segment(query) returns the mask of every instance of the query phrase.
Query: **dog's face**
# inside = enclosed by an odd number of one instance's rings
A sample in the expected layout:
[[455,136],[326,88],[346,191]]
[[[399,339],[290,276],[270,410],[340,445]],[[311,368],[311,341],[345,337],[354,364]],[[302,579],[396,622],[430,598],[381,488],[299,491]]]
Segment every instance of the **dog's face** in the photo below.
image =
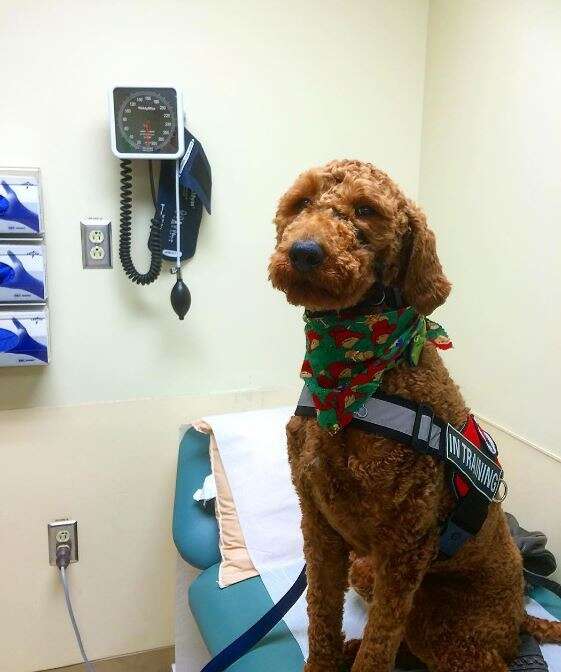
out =
[[366,298],[376,280],[399,287],[408,303],[426,316],[444,302],[450,290],[450,285],[444,275],[437,256],[434,236],[427,226],[423,213],[404,196],[398,187],[386,174],[369,164],[353,161],[336,161],[302,174],[280,200],[275,219],[277,242],[269,267],[269,276],[273,285],[285,293],[288,301],[313,311],[336,310],[352,306]]

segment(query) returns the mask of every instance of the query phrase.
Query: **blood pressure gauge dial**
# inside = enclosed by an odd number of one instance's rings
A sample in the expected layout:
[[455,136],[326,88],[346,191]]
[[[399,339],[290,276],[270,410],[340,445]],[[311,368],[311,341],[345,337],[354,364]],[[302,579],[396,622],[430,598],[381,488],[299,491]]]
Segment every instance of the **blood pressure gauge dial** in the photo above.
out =
[[113,86],[110,92],[110,118],[112,151],[118,158],[141,159],[174,159],[184,155],[183,111],[180,90],[170,86]]

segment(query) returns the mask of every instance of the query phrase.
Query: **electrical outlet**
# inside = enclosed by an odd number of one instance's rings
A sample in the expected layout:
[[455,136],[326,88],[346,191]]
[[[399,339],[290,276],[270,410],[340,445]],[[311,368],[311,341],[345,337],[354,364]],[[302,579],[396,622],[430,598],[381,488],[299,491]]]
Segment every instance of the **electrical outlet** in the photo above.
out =
[[49,561],[50,565],[56,565],[56,558],[57,548],[63,545],[68,545],[70,548],[70,563],[78,562],[78,544],[77,521],[69,519],[59,519],[48,523],[48,539]]
[[100,245],[96,245],[92,247],[91,247],[89,251],[90,258],[94,260],[99,261],[103,260],[105,256],[105,252],[102,246]]
[[83,267],[87,269],[102,269],[112,268],[111,247],[111,223],[108,219],[95,217],[91,217],[81,220],[82,254]]
[[100,229],[94,229],[92,230],[91,230],[88,237],[90,242],[96,244],[102,244],[105,239],[104,232]]

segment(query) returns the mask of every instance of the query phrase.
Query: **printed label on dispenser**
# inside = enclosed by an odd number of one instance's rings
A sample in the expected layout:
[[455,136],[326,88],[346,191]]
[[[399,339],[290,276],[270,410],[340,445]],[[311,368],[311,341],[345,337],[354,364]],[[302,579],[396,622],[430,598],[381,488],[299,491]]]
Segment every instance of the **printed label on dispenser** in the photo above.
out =
[[38,168],[19,169],[15,168],[0,168],[0,235],[42,235],[43,231],[41,200],[41,190],[39,172]]
[[11,311],[4,310],[0,311],[0,367],[45,365],[49,362],[48,339],[48,313],[46,308],[41,308],[36,310],[24,311],[17,310]]
[[42,243],[28,244],[15,243],[0,243],[0,303],[41,302],[47,298],[46,284],[45,247]]

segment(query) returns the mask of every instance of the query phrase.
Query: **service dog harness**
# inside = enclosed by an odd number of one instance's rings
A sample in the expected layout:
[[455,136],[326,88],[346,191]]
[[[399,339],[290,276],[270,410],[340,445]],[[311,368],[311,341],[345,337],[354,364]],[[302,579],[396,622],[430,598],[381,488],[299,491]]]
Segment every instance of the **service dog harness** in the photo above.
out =
[[[443,526],[440,538],[440,552],[447,557],[453,556],[471,538],[480,530],[486,518],[490,502],[504,500],[507,490],[502,469],[497,458],[497,448],[492,438],[479,425],[471,414],[462,428],[458,430],[435,415],[429,406],[412,402],[403,398],[376,393],[354,412],[352,421],[346,426],[387,438],[409,446],[419,452],[433,457],[446,464],[450,486],[457,500],[457,505]],[[316,411],[309,388],[303,388],[295,414],[299,416],[315,417]]]
[[380,389],[385,372],[400,364],[416,367],[424,347],[451,348],[452,343],[441,326],[419,314],[411,307],[403,307],[399,292],[381,287],[382,301],[373,305],[363,304],[347,310],[322,313],[305,313],[306,352],[300,375],[305,383],[295,414],[301,416],[316,417],[319,425],[334,434],[348,427],[391,439],[409,446],[416,451],[433,457],[445,464],[449,483],[458,504],[443,526],[439,545],[442,556],[451,557],[481,529],[492,501],[502,501],[506,495],[506,486],[495,443],[470,414],[462,428],[457,429],[435,415],[430,406],[415,403],[401,397],[384,395]]

